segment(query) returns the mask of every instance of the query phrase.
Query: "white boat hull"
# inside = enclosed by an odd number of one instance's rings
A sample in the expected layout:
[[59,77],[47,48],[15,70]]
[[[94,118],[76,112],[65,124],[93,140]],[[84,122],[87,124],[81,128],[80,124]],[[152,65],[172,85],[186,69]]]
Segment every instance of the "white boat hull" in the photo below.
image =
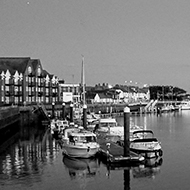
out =
[[152,158],[162,156],[163,152],[161,148],[161,144],[154,136],[154,135],[153,131],[149,130],[141,130],[137,131],[134,131],[132,137],[132,139],[130,143],[130,150],[142,155],[143,156],[146,158]]
[[96,156],[97,152],[98,154],[99,149],[99,145],[95,143],[94,145],[92,144],[90,145],[86,144],[88,145],[83,145],[79,146],[81,145],[64,144],[63,145],[62,150],[63,148],[63,153],[67,155],[68,156],[78,158],[88,158]]
[[179,106],[181,110],[190,110],[190,101],[182,101],[180,105]]
[[159,152],[162,150],[156,151],[145,151],[133,149],[130,149],[130,150],[142,155],[143,157],[148,158],[152,158],[161,157],[162,153]]
[[148,158],[161,157],[163,153],[159,144],[155,145],[153,144],[155,143],[135,143],[131,142],[130,146],[130,150],[142,155],[143,156],[146,158]]
[[190,106],[183,106],[182,105],[181,110],[190,110]]

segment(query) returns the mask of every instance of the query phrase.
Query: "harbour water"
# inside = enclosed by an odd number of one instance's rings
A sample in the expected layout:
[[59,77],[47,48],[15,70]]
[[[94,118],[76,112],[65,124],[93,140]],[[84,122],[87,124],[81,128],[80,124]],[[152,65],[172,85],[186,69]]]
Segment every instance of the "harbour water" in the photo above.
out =
[[[132,115],[131,118],[132,122],[145,128],[153,130],[156,137],[161,141],[164,153],[162,159],[158,163],[153,161],[146,166],[143,165],[134,167],[116,168],[109,168],[98,160],[77,160],[65,158],[63,157],[62,152],[59,146],[55,141],[51,139],[47,132],[43,131],[36,131],[36,129],[29,130],[27,133],[23,133],[21,138],[0,154],[0,190],[15,190],[19,189],[26,190],[42,190],[72,190],[77,189],[94,190],[98,189],[111,190],[127,189],[136,190],[180,190],[178,189],[189,190],[190,186],[189,174],[190,168],[190,111],[179,111],[181,112],[169,113],[165,113],[161,115],[152,114],[148,115]],[[123,123],[123,118],[121,117],[117,118],[117,120],[122,126]]]

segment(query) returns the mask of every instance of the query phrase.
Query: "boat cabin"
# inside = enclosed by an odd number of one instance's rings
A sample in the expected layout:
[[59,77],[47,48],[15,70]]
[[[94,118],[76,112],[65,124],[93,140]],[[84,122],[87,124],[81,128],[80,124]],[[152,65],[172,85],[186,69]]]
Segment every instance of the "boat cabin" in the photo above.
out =
[[100,127],[117,127],[117,122],[115,118],[102,118],[104,119],[100,119],[99,123]]
[[68,136],[70,142],[77,143],[75,142],[82,143],[96,142],[96,136],[88,135],[82,135],[75,133],[71,134]]
[[96,142],[97,139],[95,134],[89,131],[78,129],[80,128],[67,128],[69,129],[65,129],[64,137],[70,142],[77,143],[75,142],[79,143],[83,143]]

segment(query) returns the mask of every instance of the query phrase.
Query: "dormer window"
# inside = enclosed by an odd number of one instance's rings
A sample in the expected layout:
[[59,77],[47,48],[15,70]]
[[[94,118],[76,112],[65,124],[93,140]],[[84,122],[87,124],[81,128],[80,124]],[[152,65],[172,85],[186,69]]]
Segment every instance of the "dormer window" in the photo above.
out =
[[19,75],[18,71],[16,71],[13,77],[14,79],[14,81],[17,85],[19,80]]
[[28,68],[28,74],[31,74],[32,73],[32,69],[30,65]]
[[11,75],[9,71],[10,70],[7,70],[5,76],[5,83],[8,84],[9,84],[9,80],[11,79]]
[[42,75],[41,74],[41,69],[42,68],[38,67],[37,72],[38,76]]
[[3,70],[1,74],[1,79],[3,80],[5,78],[5,74]]

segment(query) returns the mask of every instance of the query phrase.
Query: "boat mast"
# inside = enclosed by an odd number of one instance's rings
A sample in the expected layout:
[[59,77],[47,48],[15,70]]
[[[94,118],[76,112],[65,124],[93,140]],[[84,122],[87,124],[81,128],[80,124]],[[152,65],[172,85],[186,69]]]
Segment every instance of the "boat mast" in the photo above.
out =
[[81,78],[82,92],[82,98],[81,96],[82,100],[82,104],[85,105],[86,104],[85,93],[85,79],[84,66],[84,57],[82,54],[82,67]]

